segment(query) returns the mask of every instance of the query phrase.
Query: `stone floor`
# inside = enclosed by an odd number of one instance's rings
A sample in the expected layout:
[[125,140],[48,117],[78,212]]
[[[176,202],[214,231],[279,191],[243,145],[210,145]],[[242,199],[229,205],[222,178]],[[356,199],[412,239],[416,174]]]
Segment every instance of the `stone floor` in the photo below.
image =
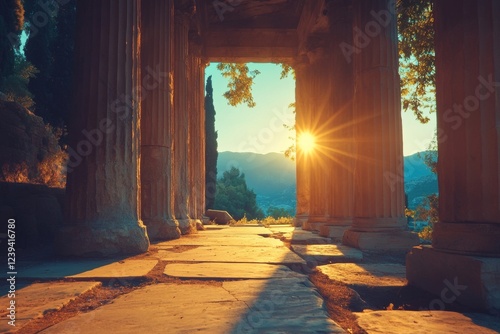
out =
[[[55,333],[322,333],[353,333],[349,328],[343,328],[329,317],[325,301],[306,275],[314,267],[334,281],[352,288],[402,288],[406,283],[404,266],[400,263],[376,263],[357,250],[334,244],[330,239],[320,237],[315,233],[287,226],[245,226],[239,227],[209,226],[207,230],[172,241],[153,244],[148,254],[124,259],[49,261],[42,263],[21,263],[18,277],[23,279],[16,294],[16,327],[9,326],[6,319],[9,300],[6,295],[0,298],[1,312],[0,332],[14,332],[24,327],[23,333],[30,333],[28,325],[43,324],[30,332]],[[466,314],[442,311],[373,310],[365,309],[354,314],[360,327],[367,333],[500,333],[499,318],[481,314]],[[95,308],[82,310],[50,324],[42,322],[47,314],[61,312],[61,308],[76,302],[75,298],[88,296],[99,289],[119,285],[132,286],[126,292]],[[1,284],[2,291],[9,290]]]

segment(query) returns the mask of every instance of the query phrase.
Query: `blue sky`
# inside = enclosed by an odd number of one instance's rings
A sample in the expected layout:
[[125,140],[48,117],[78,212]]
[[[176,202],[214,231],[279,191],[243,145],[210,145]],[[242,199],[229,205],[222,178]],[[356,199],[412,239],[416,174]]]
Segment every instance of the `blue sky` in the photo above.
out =
[[[245,104],[234,107],[230,106],[222,95],[227,89],[227,81],[216,68],[216,63],[211,63],[206,69],[206,78],[211,74],[214,91],[214,102],[216,113],[216,129],[218,133],[218,151],[224,151],[266,153],[273,152],[283,153],[291,144],[290,131],[283,127],[283,123],[292,125],[294,121],[292,110],[287,106],[294,101],[295,91],[295,82],[291,76],[280,80],[281,67],[274,64],[261,64],[253,63],[249,64],[250,70],[258,69],[261,73],[254,80],[253,94],[256,104],[255,108],[248,108]],[[435,114],[430,115],[431,121],[427,124],[420,124],[415,118],[412,113],[402,112],[404,151],[405,156],[421,151],[426,150],[433,136],[436,126]]]

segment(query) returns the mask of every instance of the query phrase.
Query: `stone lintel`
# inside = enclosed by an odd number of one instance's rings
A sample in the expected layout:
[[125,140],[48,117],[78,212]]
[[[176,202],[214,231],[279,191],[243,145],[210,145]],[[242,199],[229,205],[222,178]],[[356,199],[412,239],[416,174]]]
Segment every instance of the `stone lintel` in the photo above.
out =
[[342,244],[364,250],[408,250],[412,247],[418,245],[420,242],[418,235],[411,232],[402,230],[376,231],[372,232],[360,231],[349,229],[343,235],[342,240]]
[[60,229],[56,237],[55,243],[59,254],[66,256],[99,257],[108,257],[120,254],[128,254],[132,255],[146,252],[149,247],[149,239],[146,229],[141,220],[137,222],[123,222],[119,225],[102,223],[94,225],[80,225],[66,226]]
[[438,310],[444,306],[455,301],[468,306],[482,310],[500,310],[500,287],[499,283],[500,271],[500,258],[492,258],[448,253],[437,250],[429,246],[416,246],[409,252],[406,259],[407,277],[409,285],[415,286],[435,294],[439,297],[434,305]]

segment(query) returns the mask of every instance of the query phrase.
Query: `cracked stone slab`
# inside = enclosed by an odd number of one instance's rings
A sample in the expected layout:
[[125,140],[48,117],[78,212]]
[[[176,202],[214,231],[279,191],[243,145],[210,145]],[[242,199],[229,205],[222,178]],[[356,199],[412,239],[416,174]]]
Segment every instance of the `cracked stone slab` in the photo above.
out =
[[100,286],[101,282],[53,282],[49,283],[35,283],[26,287],[16,291],[15,296],[16,316],[15,327],[8,325],[8,312],[7,308],[11,300],[6,296],[0,297],[0,305],[2,305],[0,312],[1,321],[0,322],[0,332],[6,332],[14,330],[18,330],[33,320],[42,317],[45,312],[50,311],[59,310],[80,295]]
[[306,277],[297,273],[285,266],[279,265],[248,263],[221,263],[205,262],[203,263],[192,263],[188,264],[184,263],[180,264],[179,263],[167,264],[165,268],[164,273],[169,276],[182,278],[209,279],[266,279],[277,278]]
[[167,248],[178,245],[191,245],[214,246],[218,245],[223,246],[243,246],[256,247],[254,246],[263,247],[275,247],[284,245],[282,241],[272,238],[253,235],[223,236],[214,235],[209,237],[201,233],[188,235],[178,239],[163,242],[155,244],[159,249]]
[[[90,312],[81,314],[46,329],[43,333],[77,332],[83,334],[107,333],[111,328],[120,333],[217,333],[283,332],[304,333],[345,333],[326,314],[321,308],[321,302],[311,289],[295,284],[287,288],[288,280],[272,280],[281,282],[283,289],[290,292],[279,300],[269,301],[269,296],[277,296],[272,290],[266,291],[267,285],[259,286],[252,281],[237,281],[228,286],[209,284],[159,284],[144,287],[117,298],[113,302]],[[249,285],[256,303],[249,303],[247,299],[240,298],[239,290],[246,291]],[[303,307],[299,308],[301,300],[306,301]],[[294,288],[299,288],[299,292],[293,293]],[[290,301],[290,305],[281,301]]]
[[291,246],[293,250],[307,261],[314,261],[322,263],[326,263],[351,262],[358,262],[362,261],[363,257],[362,252],[359,250],[351,247],[340,245],[327,244],[323,245],[293,245]]
[[385,264],[381,263],[375,264],[336,263],[316,267],[318,270],[333,280],[339,281],[348,285],[382,286],[404,286],[406,283],[406,266],[399,264]]
[[257,263],[280,264],[305,264],[304,260],[284,246],[276,247],[254,247],[232,246],[203,246],[180,253],[177,253],[163,250],[159,250],[158,255],[162,260],[173,261],[196,262],[210,262],[233,263]]
[[150,271],[154,268],[158,261],[156,260],[120,260],[112,262],[105,260],[90,261],[86,260],[73,260],[71,261],[62,261],[43,263],[24,269],[20,272],[19,276],[23,278],[36,279],[59,279],[66,278],[89,279],[127,278],[133,278],[145,276]]
[[357,318],[358,325],[364,329],[369,334],[391,334],[410,333],[415,334],[442,333],[453,334],[470,333],[493,334],[500,332],[500,323],[497,317],[490,316],[483,314],[463,314],[454,312],[442,311],[377,311],[358,313],[354,313]]
[[247,323],[240,322],[238,329],[242,333],[254,332],[259,333],[346,333],[341,327],[328,317],[323,300],[311,283],[307,278],[290,278],[286,279],[256,280],[224,282],[223,287],[239,300],[244,301],[250,308],[246,316]]

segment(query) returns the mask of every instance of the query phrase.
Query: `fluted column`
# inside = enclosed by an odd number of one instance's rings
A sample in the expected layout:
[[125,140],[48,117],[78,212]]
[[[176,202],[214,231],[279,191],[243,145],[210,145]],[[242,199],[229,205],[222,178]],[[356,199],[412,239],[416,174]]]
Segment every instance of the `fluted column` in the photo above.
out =
[[141,51],[142,73],[148,77],[142,93],[141,146],[141,203],[142,219],[147,227],[150,239],[163,240],[179,238],[180,234],[178,224],[173,218],[173,196],[175,192],[172,181],[174,160],[172,147],[173,133],[173,74],[172,70],[174,43],[173,45],[174,16],[173,0],[150,0],[143,2],[142,9]]
[[204,189],[204,171],[205,167],[204,146],[204,111],[203,107],[204,77],[204,65],[202,68],[201,49],[201,43],[199,35],[194,31],[190,33],[189,51],[190,73],[190,85],[189,100],[191,104],[189,109],[190,153],[190,192],[189,213],[194,232],[196,229],[196,223],[200,224],[203,216],[203,210],[199,208],[203,203],[205,194]]
[[296,157],[296,194],[297,198],[296,211],[296,226],[302,226],[303,223],[307,222],[310,208],[310,180],[308,172],[309,162],[309,157],[301,148],[299,144],[300,135],[308,129],[310,125],[310,116],[307,107],[308,92],[309,66],[307,58],[301,58],[294,64],[294,68],[296,75],[296,106]]
[[438,128],[439,222],[435,224],[432,239],[432,247],[415,247],[407,257],[407,276],[409,283],[437,294],[442,293],[444,281],[457,281],[461,288],[456,295],[458,302],[480,309],[500,309],[500,260],[500,136],[499,131],[500,105],[500,3],[495,0],[474,1],[460,0],[444,0],[435,2],[436,93]]
[[148,248],[149,242],[145,227],[140,219],[140,170],[139,166],[140,134],[139,127],[141,115],[140,110],[141,87],[139,30],[140,20],[140,0],[79,0],[78,7],[76,46],[76,88],[74,110],[70,127],[70,159],[68,163],[67,210],[65,225],[57,235],[57,244],[60,254],[82,256],[104,256],[145,252]]
[[174,68],[174,162],[174,178],[175,182],[174,205],[174,217],[179,222],[179,226],[182,234],[188,233],[192,230],[188,213],[189,197],[189,105],[188,101],[189,81],[188,34],[190,19],[190,14],[181,9],[176,8],[175,13],[174,42],[175,47]]
[[352,63],[344,55],[340,46],[346,43],[352,43],[352,12],[350,0],[337,0],[329,2],[328,6],[329,28],[331,46],[328,54],[329,78],[332,82],[330,96],[331,119],[327,136],[327,151],[329,155],[329,167],[326,179],[327,189],[328,210],[329,216],[325,225],[320,228],[320,235],[330,237],[341,241],[344,232],[352,225],[353,205],[354,146],[352,142],[354,125],[352,111],[352,104],[354,89],[353,70]]
[[307,171],[310,179],[310,209],[307,222],[303,224],[303,228],[307,230],[319,230],[320,226],[324,225],[330,215],[327,203],[328,191],[329,186],[327,180],[327,176],[331,167],[332,169],[329,142],[329,133],[333,126],[332,121],[331,98],[332,85],[329,60],[327,57],[329,51],[325,44],[327,43],[326,36],[315,36],[314,41],[323,45],[312,50],[308,53],[311,63],[309,67],[310,74],[308,86],[309,86],[309,92],[306,106],[309,113],[310,120],[310,124],[306,131],[310,133],[314,139],[314,147],[307,153],[310,164]]
[[[353,2],[354,28],[355,26],[354,47],[359,48],[353,55],[355,86],[353,110],[356,155],[354,185],[354,215],[353,226],[343,235],[343,243],[362,249],[408,249],[419,242],[418,237],[406,231],[406,221],[405,217],[401,110],[400,101],[400,84],[398,72],[397,35],[396,27],[395,2],[390,0],[358,0]],[[373,13],[385,13],[386,20],[380,22],[376,20]],[[358,32],[364,30],[364,36]]]

